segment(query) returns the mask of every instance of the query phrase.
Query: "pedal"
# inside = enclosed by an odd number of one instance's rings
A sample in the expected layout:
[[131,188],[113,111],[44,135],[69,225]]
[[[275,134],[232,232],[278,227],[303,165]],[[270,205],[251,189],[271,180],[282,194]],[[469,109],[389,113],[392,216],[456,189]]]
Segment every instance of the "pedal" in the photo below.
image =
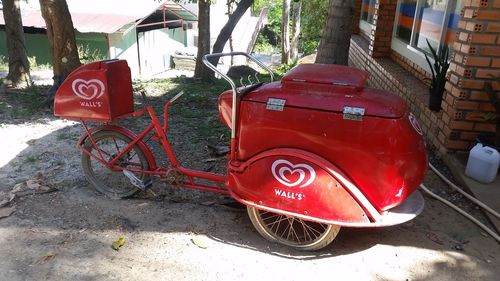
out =
[[146,190],[152,187],[152,180],[150,179],[143,181],[131,172],[125,169],[122,171],[125,176],[130,180],[131,184],[138,188],[142,190]]

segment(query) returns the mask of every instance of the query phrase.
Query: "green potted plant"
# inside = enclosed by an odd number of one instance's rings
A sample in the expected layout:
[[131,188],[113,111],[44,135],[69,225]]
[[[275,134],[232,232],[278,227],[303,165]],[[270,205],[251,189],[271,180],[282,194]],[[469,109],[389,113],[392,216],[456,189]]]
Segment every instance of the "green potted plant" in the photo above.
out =
[[447,81],[446,74],[450,65],[449,60],[449,48],[445,45],[441,47],[439,53],[432,47],[428,40],[426,40],[428,46],[434,60],[433,64],[425,53],[424,54],[427,62],[431,70],[432,77],[429,89],[430,96],[429,101],[429,108],[433,111],[441,111],[441,104],[446,82]]

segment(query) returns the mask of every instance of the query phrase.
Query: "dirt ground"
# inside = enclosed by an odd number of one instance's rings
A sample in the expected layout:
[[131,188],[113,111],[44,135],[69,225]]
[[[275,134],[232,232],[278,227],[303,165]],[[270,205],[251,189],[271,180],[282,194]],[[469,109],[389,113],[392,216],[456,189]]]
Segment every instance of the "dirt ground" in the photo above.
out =
[[[1,149],[0,162],[0,190],[4,195],[17,187],[20,191],[14,199],[4,207],[14,211],[10,216],[0,219],[0,280],[308,280],[313,278],[349,280],[497,280],[500,275],[500,245],[473,224],[447,207],[425,195],[426,207],[422,214],[412,221],[398,226],[374,229],[343,228],[334,243],[319,252],[301,252],[265,241],[253,228],[245,210],[223,196],[166,186],[156,180],[154,189],[156,197],[146,194],[127,200],[112,200],[96,192],[86,181],[80,166],[80,155],[74,144],[83,131],[79,124],[54,118],[48,111],[33,118],[17,119],[3,118],[0,122]],[[175,151],[187,166],[206,170],[219,171],[224,169],[224,158],[212,162],[203,161],[209,157],[202,142],[192,142],[193,134],[191,127],[172,124],[171,136]],[[483,214],[455,195],[446,194],[444,184],[429,173],[425,183],[439,193],[444,194],[483,220]],[[121,237],[125,238],[125,244],[116,252],[110,245]]]

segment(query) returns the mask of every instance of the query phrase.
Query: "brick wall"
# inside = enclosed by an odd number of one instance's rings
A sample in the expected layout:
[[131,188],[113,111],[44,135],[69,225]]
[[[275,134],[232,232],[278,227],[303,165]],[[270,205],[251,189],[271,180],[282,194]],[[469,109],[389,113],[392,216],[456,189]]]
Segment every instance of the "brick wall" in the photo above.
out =
[[[375,87],[384,89],[397,93],[406,100],[415,114],[420,120],[428,142],[443,153],[459,150],[469,150],[479,132],[495,132],[496,127],[495,123],[485,120],[484,115],[495,110],[484,89],[485,82],[492,81],[491,75],[500,76],[500,0],[465,0],[453,49],[447,85],[442,104],[443,111],[436,113],[431,111],[427,108],[428,100],[428,79],[431,75],[407,58],[390,49],[390,43],[392,39],[392,28],[398,0],[381,0],[377,1],[374,24],[367,42],[358,36],[352,36],[350,60],[353,65],[371,72],[370,84]],[[494,90],[500,91],[500,83],[493,83]],[[411,74],[415,80],[405,81],[406,75]],[[390,57],[390,61],[378,58]],[[394,66],[394,62],[399,65],[400,69]]]
[[[397,94],[405,100],[409,106],[411,110],[419,120],[427,142],[431,146],[436,148],[442,153],[446,153],[446,150],[438,137],[444,128],[444,124],[441,120],[441,113],[437,114],[429,110],[427,106],[428,96],[428,86],[405,70],[403,67],[390,58],[373,58],[369,53],[369,44],[365,39],[360,36],[352,36],[349,58],[351,64],[356,67],[368,71],[370,75],[368,82],[369,86],[381,89]],[[400,55],[395,53],[390,56],[402,60],[405,59]],[[405,64],[408,71],[412,69],[410,64]]]
[[[490,75],[500,76],[500,0],[465,0],[461,14],[462,18],[459,22],[459,30],[456,36],[456,41],[453,46],[453,53],[450,66],[449,81],[446,86],[446,91],[442,105],[444,111],[443,116],[446,132],[444,140],[445,147],[451,150],[465,150],[470,148],[472,142],[480,132],[495,132],[497,127],[494,123],[486,121],[484,117],[487,112],[494,112],[495,110],[484,89],[485,82],[493,80]],[[494,83],[495,90],[500,90],[500,85]]]
[[407,71],[411,73],[413,75],[418,79],[427,85],[430,85],[430,81],[431,77],[429,73],[417,64],[400,54],[392,50],[391,49],[390,58],[397,63]]
[[369,52],[370,56],[375,57],[385,57],[390,55],[392,34],[394,21],[396,10],[397,4],[397,0],[380,0],[376,2],[375,6],[374,21],[370,36],[370,41]]

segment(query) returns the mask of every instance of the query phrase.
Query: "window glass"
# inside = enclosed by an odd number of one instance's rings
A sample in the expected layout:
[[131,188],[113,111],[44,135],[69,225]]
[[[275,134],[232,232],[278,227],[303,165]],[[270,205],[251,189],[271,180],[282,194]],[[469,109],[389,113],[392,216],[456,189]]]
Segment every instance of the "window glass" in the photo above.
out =
[[413,27],[415,13],[417,4],[417,0],[402,0],[400,5],[399,12],[399,16],[397,20],[396,33],[396,37],[400,39],[408,44],[410,43],[412,29]]
[[371,24],[373,24],[373,18],[375,10],[375,4],[376,0],[362,0],[362,4],[361,19]]
[[437,49],[441,40],[441,36],[442,28],[446,11],[446,0],[425,0],[418,11],[419,15],[418,17],[419,19],[416,30],[416,46],[426,52],[430,51],[426,41],[428,40],[431,46],[435,49]]
[[438,49],[440,45],[446,45],[451,47],[455,40],[463,0],[399,0],[399,9],[395,27],[395,37],[407,44],[417,48],[429,54],[430,52],[427,42],[428,41],[433,48]]

